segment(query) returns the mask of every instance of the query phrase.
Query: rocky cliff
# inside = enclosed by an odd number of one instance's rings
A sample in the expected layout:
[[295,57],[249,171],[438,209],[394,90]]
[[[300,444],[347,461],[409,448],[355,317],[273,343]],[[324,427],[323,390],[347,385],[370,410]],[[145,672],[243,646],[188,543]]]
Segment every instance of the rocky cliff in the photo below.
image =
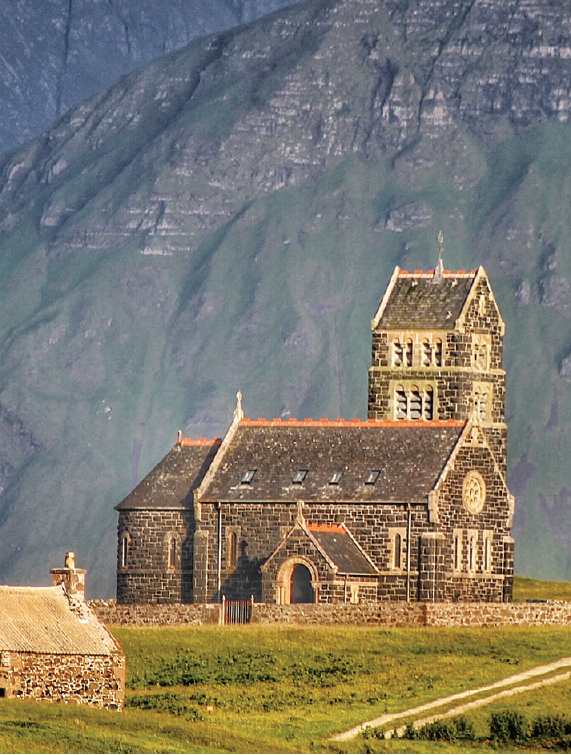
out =
[[570,497],[568,436],[571,416],[571,230],[568,211],[571,161],[571,21],[564,2],[544,0],[309,0],[245,27],[204,38],[133,73],[67,113],[41,137],[0,159],[0,330],[3,358],[0,370],[1,580],[31,582],[69,548],[92,572],[92,595],[113,592],[115,518],[112,508],[175,442],[177,428],[194,437],[221,434],[231,419],[235,392],[241,388],[248,416],[365,416],[371,319],[394,264],[410,269],[434,267],[437,230],[444,229],[447,268],[486,267],[507,325],[506,350],[511,486],[517,497],[515,566],[521,574],[571,579]]
[[45,3],[34,0],[4,0],[0,5],[0,98],[3,108],[0,124],[0,152],[36,136],[72,106],[94,94],[137,66],[188,44],[192,39],[254,20],[277,9],[291,4],[295,0],[162,0],[158,3],[153,0],[51,0]]

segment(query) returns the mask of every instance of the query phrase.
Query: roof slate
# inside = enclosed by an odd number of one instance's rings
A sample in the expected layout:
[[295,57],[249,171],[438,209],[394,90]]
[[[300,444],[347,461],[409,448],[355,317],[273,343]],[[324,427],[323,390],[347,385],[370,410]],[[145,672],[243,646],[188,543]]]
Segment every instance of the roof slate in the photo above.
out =
[[371,575],[378,574],[377,570],[365,555],[364,552],[351,536],[346,528],[336,525],[308,524],[307,528],[331,560],[337,567],[339,574],[356,575]]
[[439,280],[434,274],[401,272],[396,279],[376,329],[387,330],[402,328],[437,329],[452,329],[463,308],[477,273],[445,273]]
[[62,654],[103,655],[107,656],[120,652],[117,644],[84,601],[70,602],[62,586],[52,587],[22,587],[0,586],[0,650],[6,651]]
[[115,507],[116,510],[137,509],[184,509],[192,506],[192,492],[199,486],[221,443],[219,439],[207,441],[205,440],[193,441],[181,439],[127,497]]
[[[213,478],[201,495],[202,501],[242,501],[257,502],[270,501],[425,502],[461,434],[465,423],[452,421],[444,423],[406,422],[319,423],[255,422],[244,420],[237,429]],[[251,484],[240,484],[247,470],[257,470]],[[300,470],[309,470],[302,484],[293,483],[293,477]],[[372,470],[381,472],[374,485],[364,483]],[[339,484],[329,484],[334,474],[343,471]]]

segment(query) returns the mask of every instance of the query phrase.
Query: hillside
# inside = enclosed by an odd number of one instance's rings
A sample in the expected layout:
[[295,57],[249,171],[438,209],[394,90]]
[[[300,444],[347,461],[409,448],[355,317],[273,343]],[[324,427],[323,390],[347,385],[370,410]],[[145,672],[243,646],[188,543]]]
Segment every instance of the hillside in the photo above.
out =
[[0,5],[0,96],[3,108],[0,124],[0,152],[36,136],[72,106],[94,94],[137,66],[188,44],[192,39],[252,21],[277,9],[291,4],[294,0],[163,0],[159,3],[149,0],[51,0],[47,2],[32,0],[4,0]]
[[571,547],[568,431],[571,408],[571,274],[569,205],[571,154],[571,31],[565,3],[548,1],[309,0],[250,25],[200,40],[128,75],[63,116],[39,139],[0,157],[0,334],[3,357],[0,369],[0,582],[41,582],[68,549],[77,551],[79,565],[89,568],[88,589],[93,596],[113,593],[116,519],[112,508],[175,442],[178,428],[193,437],[221,435],[229,424],[238,388],[248,416],[365,417],[371,318],[395,263],[408,270],[435,266],[437,230],[444,229],[447,268],[486,267],[507,325],[505,364],[508,374],[510,485],[516,496],[516,570],[531,577],[571,579]]

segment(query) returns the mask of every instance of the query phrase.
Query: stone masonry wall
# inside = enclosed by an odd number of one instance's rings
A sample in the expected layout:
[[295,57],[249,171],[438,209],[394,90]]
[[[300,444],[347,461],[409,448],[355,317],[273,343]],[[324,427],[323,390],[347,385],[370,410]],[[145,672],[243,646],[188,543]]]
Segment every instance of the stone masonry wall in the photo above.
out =
[[[117,598],[122,603],[144,602],[161,603],[191,602],[192,598],[193,543],[194,525],[194,515],[192,511],[148,510],[128,510],[120,512],[118,530]],[[177,537],[177,557],[174,565],[169,565],[169,540],[173,535]],[[129,539],[127,566],[122,565],[122,538],[127,535]]]
[[[485,626],[516,626],[520,625],[571,626],[571,602],[527,603],[424,603],[392,601],[378,604],[298,604],[294,605],[254,604],[252,618],[253,624],[338,625],[398,627]],[[145,625],[149,626],[184,625],[195,626],[218,623],[220,606],[215,604],[186,606],[166,605],[138,605],[124,606],[111,601],[93,601],[89,604],[105,624],[129,626]]]
[[[296,504],[271,503],[257,504],[222,504],[221,592],[228,598],[247,600],[253,595],[256,602],[263,601],[261,567],[295,523],[298,512]],[[392,532],[395,528],[406,532],[408,516],[406,504],[343,504],[307,503],[304,507],[305,521],[313,523],[344,522],[359,544],[374,562],[380,573],[378,600],[398,598],[404,600],[406,596],[405,558],[403,553],[402,568],[392,569]],[[203,503],[201,529],[208,532],[207,579],[206,603],[217,600],[216,587],[217,563],[218,513],[214,505]],[[429,526],[427,505],[413,505],[412,517],[409,590],[411,599],[416,599],[418,586],[418,565],[420,534]],[[234,567],[230,566],[229,539],[226,534],[230,531],[239,533],[239,548],[238,561]],[[321,594],[324,602],[329,594],[325,589]]]
[[4,687],[6,696],[21,699],[44,700],[92,706],[115,710],[122,710],[124,706],[125,686],[125,660],[123,655],[105,656],[61,655],[30,653],[10,653],[10,663],[0,667],[0,686]]

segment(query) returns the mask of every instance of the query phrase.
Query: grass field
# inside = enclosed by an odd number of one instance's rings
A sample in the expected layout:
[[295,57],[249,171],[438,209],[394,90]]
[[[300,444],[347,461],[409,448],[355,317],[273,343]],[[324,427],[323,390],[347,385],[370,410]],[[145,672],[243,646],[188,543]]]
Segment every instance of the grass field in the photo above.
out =
[[[571,683],[566,681],[541,690],[541,695],[525,693],[474,712],[468,717],[475,730],[471,741],[384,740],[373,734],[344,743],[331,742],[328,736],[388,712],[401,711],[464,689],[480,686],[571,654],[571,638],[567,628],[472,628],[422,629],[249,627],[224,628],[113,628],[128,657],[127,709],[121,714],[92,709],[4,700],[0,706],[0,752],[253,752],[546,752],[546,744],[490,741],[489,712],[506,709],[523,711],[530,722],[539,716],[567,715],[571,700]],[[527,580],[517,580],[522,599],[538,586]],[[550,749],[566,747],[552,739]]]

